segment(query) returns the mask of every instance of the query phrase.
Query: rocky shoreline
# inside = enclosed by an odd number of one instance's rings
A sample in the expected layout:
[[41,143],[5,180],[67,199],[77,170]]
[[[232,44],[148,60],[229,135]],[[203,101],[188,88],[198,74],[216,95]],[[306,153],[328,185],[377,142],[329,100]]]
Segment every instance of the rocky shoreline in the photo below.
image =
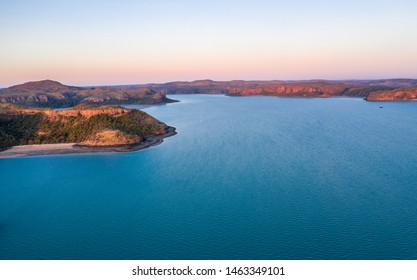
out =
[[140,150],[161,144],[165,138],[173,136],[177,134],[175,127],[168,126],[165,134],[151,136],[146,138],[142,142],[135,144],[111,146],[85,146],[74,143],[48,144],[30,145],[15,146],[0,151],[0,158],[16,158],[36,156],[55,155],[69,154],[90,153],[119,152],[131,152]]

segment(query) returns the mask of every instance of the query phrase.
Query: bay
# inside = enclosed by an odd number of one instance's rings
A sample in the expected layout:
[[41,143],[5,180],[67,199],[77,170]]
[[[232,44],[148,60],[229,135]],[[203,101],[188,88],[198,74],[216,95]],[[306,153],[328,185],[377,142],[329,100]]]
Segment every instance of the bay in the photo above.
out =
[[417,103],[409,102],[374,103],[355,98],[314,99],[262,97],[230,97],[219,95],[176,95],[170,97],[182,102],[144,108],[146,112],[177,129],[178,134],[165,140],[161,145],[132,153],[113,153],[43,156],[24,158],[0,159],[0,259],[377,259],[417,259]]

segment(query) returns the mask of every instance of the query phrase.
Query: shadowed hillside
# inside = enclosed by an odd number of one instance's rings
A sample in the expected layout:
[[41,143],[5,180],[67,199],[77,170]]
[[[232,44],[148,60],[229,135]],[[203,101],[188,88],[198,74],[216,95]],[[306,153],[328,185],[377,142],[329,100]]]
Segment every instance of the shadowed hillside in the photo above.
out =
[[154,104],[172,102],[174,101],[169,99],[164,94],[151,89],[143,88],[138,89],[121,87],[117,88],[113,87],[102,87],[86,88],[67,86],[55,81],[45,80],[44,81],[30,82],[10,87],[0,91],[0,103],[10,103],[23,105],[33,107],[50,107],[54,108],[67,107],[71,107],[81,103],[105,105],[112,104]]

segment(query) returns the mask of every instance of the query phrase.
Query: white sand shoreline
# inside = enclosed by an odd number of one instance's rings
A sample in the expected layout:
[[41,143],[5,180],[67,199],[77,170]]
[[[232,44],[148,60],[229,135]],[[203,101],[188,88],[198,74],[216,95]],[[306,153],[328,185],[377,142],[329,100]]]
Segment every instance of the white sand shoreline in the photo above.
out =
[[162,143],[164,138],[172,136],[176,134],[174,127],[168,127],[166,134],[148,137],[144,142],[136,144],[130,145],[95,147],[80,146],[75,143],[44,144],[14,146],[10,148],[0,151],[0,158],[15,158],[37,156],[69,154],[115,152],[129,152],[144,149]]
[[14,146],[8,149],[4,150],[0,152],[0,158],[9,158],[24,157],[42,155],[62,154],[81,153],[83,152],[83,150],[75,147],[75,143],[64,143],[62,144],[44,144],[30,145]]

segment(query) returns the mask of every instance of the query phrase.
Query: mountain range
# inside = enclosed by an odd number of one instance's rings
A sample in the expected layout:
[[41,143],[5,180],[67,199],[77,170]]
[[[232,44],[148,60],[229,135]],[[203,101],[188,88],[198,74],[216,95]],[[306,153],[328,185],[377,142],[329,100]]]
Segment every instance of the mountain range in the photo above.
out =
[[71,107],[80,104],[94,104],[98,105],[119,104],[152,104],[176,102],[166,97],[167,94],[225,94],[231,96],[242,96],[257,95],[291,97],[360,97],[370,101],[405,101],[417,99],[417,79],[382,79],[378,80],[319,80],[297,81],[282,81],[278,80],[266,81],[246,81],[242,80],[224,81],[200,80],[189,82],[175,82],[155,84],[116,86],[81,87],[69,86],[50,80],[31,82],[9,87],[0,91],[0,103],[11,103],[34,107],[50,107],[54,108]]
[[137,85],[137,87],[153,89],[168,94],[189,94],[193,93],[216,94],[224,94],[232,96],[264,95],[269,96],[296,97],[336,97],[340,96],[355,97],[361,97],[367,100],[379,101],[398,100],[414,100],[417,90],[417,79],[384,79],[380,80],[347,80],[343,81],[323,80],[295,81],[281,81],[277,80],[269,81],[242,81],[244,80],[224,81],[201,80],[190,82],[175,82],[160,84],[153,84]]

